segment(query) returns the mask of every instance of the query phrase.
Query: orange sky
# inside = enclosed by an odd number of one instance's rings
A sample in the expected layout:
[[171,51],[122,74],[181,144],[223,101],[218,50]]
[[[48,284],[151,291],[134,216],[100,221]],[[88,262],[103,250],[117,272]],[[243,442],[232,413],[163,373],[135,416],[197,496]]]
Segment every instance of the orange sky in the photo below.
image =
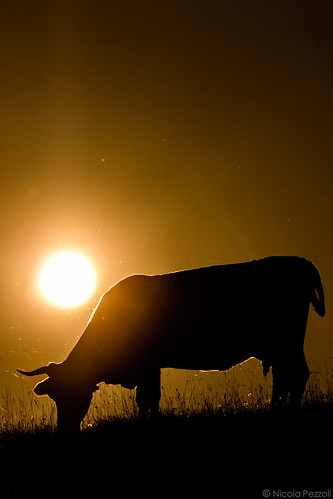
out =
[[[274,254],[307,256],[322,272],[328,315],[323,321],[311,314],[307,342],[307,357],[318,359],[333,357],[331,302],[332,291],[332,225],[333,5],[322,0],[283,2],[219,0],[143,1],[112,0],[14,1],[2,7],[0,38],[1,72],[1,275],[2,279],[1,314],[2,367],[25,363],[26,369],[51,360],[62,361],[80,334],[100,294],[122,277],[132,273],[159,273],[180,269],[250,260]],[[40,300],[32,290],[43,261],[57,250],[72,249],[83,252],[96,266],[99,280],[94,299],[79,309],[63,312]]]

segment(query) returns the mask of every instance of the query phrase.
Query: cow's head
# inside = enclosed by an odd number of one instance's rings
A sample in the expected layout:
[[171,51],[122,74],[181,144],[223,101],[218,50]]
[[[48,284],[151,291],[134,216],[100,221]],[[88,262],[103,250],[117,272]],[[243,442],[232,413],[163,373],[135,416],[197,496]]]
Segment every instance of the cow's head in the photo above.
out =
[[80,431],[80,424],[86,413],[89,407],[92,395],[92,390],[88,389],[84,385],[83,381],[75,377],[71,376],[66,367],[61,364],[51,363],[45,366],[32,371],[17,370],[22,374],[28,376],[33,376],[43,374],[47,374],[48,378],[38,383],[34,389],[35,394],[39,396],[47,395],[55,401],[57,408],[57,426],[59,431],[68,432]]

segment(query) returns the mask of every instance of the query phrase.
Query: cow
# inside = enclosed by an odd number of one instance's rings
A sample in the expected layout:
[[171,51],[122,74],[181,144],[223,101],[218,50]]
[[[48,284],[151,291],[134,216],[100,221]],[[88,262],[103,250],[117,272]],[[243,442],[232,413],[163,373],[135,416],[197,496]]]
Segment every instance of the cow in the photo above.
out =
[[273,380],[272,405],[285,400],[289,393],[290,404],[301,401],[309,373],[303,349],[310,302],[321,317],[325,315],[324,292],[319,272],[311,262],[303,258],[274,256],[243,263],[214,266],[157,275],[132,275],[118,282],[102,296],[77,344],[61,364],[52,363],[31,371],[17,370],[27,376],[45,374],[49,377],[36,385],[34,389],[36,395],[49,395],[57,404],[58,430],[77,431],[89,407],[92,396],[99,383],[118,384],[131,389],[136,388],[136,398],[140,417],[155,416],[159,409],[161,368],[179,368],[191,370],[215,370],[224,371],[254,356],[262,362],[265,376],[272,366]]

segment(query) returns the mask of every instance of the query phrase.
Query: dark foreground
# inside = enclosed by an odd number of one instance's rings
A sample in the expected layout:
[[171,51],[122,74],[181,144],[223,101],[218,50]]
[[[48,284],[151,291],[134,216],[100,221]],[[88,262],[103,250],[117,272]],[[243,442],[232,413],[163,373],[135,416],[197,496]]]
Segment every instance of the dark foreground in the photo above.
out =
[[[258,498],[265,497],[331,497],[328,491],[333,489],[331,452],[333,441],[332,434],[333,404],[308,406],[294,411],[283,409],[273,412],[245,413],[237,415],[206,415],[186,417],[165,416],[156,421],[143,422],[137,421],[104,423],[99,426],[85,431],[75,438],[67,438],[46,432],[31,434],[5,434],[0,438],[1,474],[0,497],[65,498],[80,498],[89,497],[95,499],[122,497],[178,497]],[[310,495],[320,491],[322,495]]]

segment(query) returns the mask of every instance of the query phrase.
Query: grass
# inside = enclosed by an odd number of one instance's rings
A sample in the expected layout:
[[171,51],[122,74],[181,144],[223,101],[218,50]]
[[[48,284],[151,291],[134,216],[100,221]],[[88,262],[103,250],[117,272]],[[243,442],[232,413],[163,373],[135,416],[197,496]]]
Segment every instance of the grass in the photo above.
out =
[[142,422],[138,420],[134,392],[104,385],[94,396],[89,412],[82,425],[83,430],[78,437],[65,439],[54,432],[55,406],[46,398],[37,398],[32,395],[30,380],[17,379],[16,389],[8,387],[4,390],[1,404],[0,463],[3,479],[0,489],[0,497],[84,497],[103,498],[142,493],[149,497],[173,495],[181,496],[198,495],[198,490],[203,490],[206,497],[217,494],[221,497],[262,497],[262,490],[323,490],[331,487],[330,451],[332,447],[333,394],[332,371],[316,372],[311,375],[301,407],[292,411],[285,407],[275,411],[268,410],[271,393],[271,376],[265,379],[252,363],[248,363],[225,373],[182,372],[171,370],[164,371],[162,377],[161,417],[156,421]]
[[[171,369],[163,370],[161,379],[162,393],[160,404],[161,416],[175,416],[182,417],[212,415],[234,415],[242,413],[259,413],[268,411],[272,392],[272,380],[271,371],[265,379],[257,361],[251,360],[226,372],[183,371]],[[0,436],[6,433],[15,431],[30,432],[55,429],[56,421],[56,406],[48,397],[36,397],[32,392],[35,381],[15,375],[15,383],[5,386],[0,397]],[[96,427],[101,423],[119,421],[125,422],[136,418],[138,413],[135,398],[135,390],[128,390],[121,387],[102,383],[94,395],[87,415],[82,424],[82,429]],[[331,404],[333,400],[333,371],[325,364],[323,371],[313,369],[303,397],[303,405]]]

